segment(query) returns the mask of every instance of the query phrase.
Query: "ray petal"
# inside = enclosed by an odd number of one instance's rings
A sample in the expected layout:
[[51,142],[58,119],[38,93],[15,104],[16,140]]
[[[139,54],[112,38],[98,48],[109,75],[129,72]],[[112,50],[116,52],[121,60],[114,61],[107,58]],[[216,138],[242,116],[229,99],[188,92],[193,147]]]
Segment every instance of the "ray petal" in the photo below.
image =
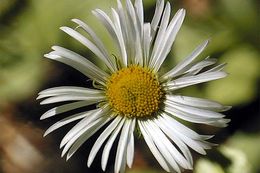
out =
[[105,57],[99,57],[102,58],[107,57],[104,59],[101,60],[104,61],[111,71],[114,72],[116,69],[117,68],[113,65],[115,64],[111,58],[110,57],[108,52],[103,43],[93,30],[84,22],[78,19],[72,19],[72,21],[79,25],[82,29],[88,33],[94,41],[95,45],[97,46],[104,56]]
[[122,119],[122,117],[118,116],[110,123],[110,124],[102,133],[98,138],[94,144],[90,152],[88,159],[88,163],[87,164],[89,168],[92,163],[98,151],[102,145],[109,136],[116,128],[119,123]]
[[123,124],[124,125],[126,118],[123,118],[119,124],[113,132],[109,139],[108,140],[105,146],[102,154],[101,165],[103,171],[107,170],[106,169],[107,164],[110,151],[113,144],[118,134],[122,128]]
[[173,78],[181,74],[186,71],[192,61],[205,49],[209,42],[209,40],[207,40],[200,45],[188,56],[179,63],[171,70],[165,74],[160,77],[160,79],[161,81],[166,80],[170,79],[168,78]]
[[40,118],[40,120],[41,120],[52,117],[53,116],[63,113],[79,108],[90,105],[98,102],[94,101],[91,101],[87,100],[85,101],[80,101],[67,104],[66,104],[59,106],[53,108],[44,113]]
[[171,169],[168,164],[166,160],[155,145],[153,140],[149,134],[147,132],[144,126],[142,121],[138,120],[138,125],[140,129],[145,141],[153,155],[161,166],[165,171],[170,172],[171,170]]
[[115,173],[119,173],[120,169],[120,168],[125,166],[125,161],[124,154],[126,150],[127,146],[127,142],[128,136],[130,130],[130,126],[132,122],[132,120],[126,120],[126,122],[125,122],[121,132],[117,149],[115,163],[114,171]]

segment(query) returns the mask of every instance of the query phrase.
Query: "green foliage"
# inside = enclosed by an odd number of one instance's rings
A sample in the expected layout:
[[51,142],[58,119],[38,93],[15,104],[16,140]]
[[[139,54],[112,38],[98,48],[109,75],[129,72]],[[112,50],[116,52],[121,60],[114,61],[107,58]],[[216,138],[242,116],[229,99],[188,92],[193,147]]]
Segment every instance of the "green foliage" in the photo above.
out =
[[[91,10],[97,8],[97,3],[99,7],[112,5],[112,3],[108,1],[101,1],[98,3],[92,1],[77,0],[73,1],[68,0],[60,1],[53,1],[49,0],[35,1],[31,0],[20,12],[20,14],[13,18],[13,20],[3,25],[2,30],[0,30],[0,98],[5,98],[5,100],[1,100],[1,102],[16,101],[22,100],[36,93],[36,92],[44,81],[49,76],[46,76],[49,66],[43,58],[44,53],[47,53],[52,45],[59,43],[65,47],[64,42],[68,37],[58,29],[60,26],[68,24],[71,27],[70,19],[78,17],[90,22],[91,23],[96,23],[91,13]],[[15,8],[15,6],[8,6],[6,1],[6,3],[0,4],[1,9],[11,8]],[[83,47],[78,48],[83,50]]]

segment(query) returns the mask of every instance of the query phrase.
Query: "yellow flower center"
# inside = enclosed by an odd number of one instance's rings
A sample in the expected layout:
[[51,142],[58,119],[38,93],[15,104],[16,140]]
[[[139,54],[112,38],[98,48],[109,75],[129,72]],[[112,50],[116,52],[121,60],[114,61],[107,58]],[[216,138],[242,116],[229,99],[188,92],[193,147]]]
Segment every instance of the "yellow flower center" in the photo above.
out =
[[163,94],[160,84],[155,74],[150,70],[146,68],[134,65],[122,69],[111,75],[110,79],[108,80],[107,85],[106,95],[108,99],[110,105],[115,112],[122,116],[144,118],[151,116],[153,116],[156,111],[158,111],[159,107]]

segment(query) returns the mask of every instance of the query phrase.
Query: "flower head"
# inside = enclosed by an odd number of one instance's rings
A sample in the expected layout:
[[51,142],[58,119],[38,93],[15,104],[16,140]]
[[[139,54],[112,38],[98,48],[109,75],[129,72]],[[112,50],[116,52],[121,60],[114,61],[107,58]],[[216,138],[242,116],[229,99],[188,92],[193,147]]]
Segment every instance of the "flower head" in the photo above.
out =
[[119,0],[117,9],[112,9],[111,19],[106,13],[99,9],[94,10],[93,13],[105,27],[117,46],[119,52],[109,52],[103,43],[91,28],[85,23],[77,19],[71,20],[77,24],[77,29],[83,29],[90,37],[85,37],[78,31],[68,27],[60,27],[63,31],[81,43],[96,55],[105,65],[107,69],[103,69],[98,65],[93,63],[86,58],[68,49],[58,46],[53,46],[51,52],[45,55],[45,57],[67,64],[92,79],[94,84],[92,88],[66,86],[47,89],[39,93],[39,99],[45,98],[40,104],[47,104],[61,102],[71,102],[53,108],[42,115],[41,119],[49,118],[53,116],[91,105],[97,105],[95,109],[71,115],[57,122],[46,131],[45,135],[69,123],[80,120],[64,137],[59,147],[63,147],[62,156],[66,154],[68,160],[82,144],[101,128],[105,128],[94,144],[88,158],[88,166],[90,166],[100,148],[104,144],[101,162],[102,170],[106,169],[109,154],[117,136],[119,136],[114,168],[114,172],[124,172],[126,164],[131,168],[134,157],[134,136],[135,128],[139,130],[152,153],[164,170],[171,172],[175,171],[179,172],[183,169],[192,169],[193,162],[189,147],[201,154],[205,154],[205,149],[209,149],[212,144],[206,141],[213,136],[207,135],[200,135],[180,122],[179,119],[194,123],[205,124],[220,127],[225,127],[229,121],[221,112],[231,108],[209,100],[179,95],[175,91],[185,87],[226,77],[226,73],[222,71],[225,65],[221,64],[214,66],[216,59],[208,58],[198,62],[194,60],[204,50],[208,43],[208,40],[198,46],[191,54],[166,73],[162,74],[160,69],[170,50],[184,19],[185,13],[184,9],[179,10],[171,20],[170,18],[171,6],[163,0],[157,0],[155,13],[151,22],[144,22],[144,18],[142,0],[135,0],[134,5],[130,0],[126,0],[125,8]]

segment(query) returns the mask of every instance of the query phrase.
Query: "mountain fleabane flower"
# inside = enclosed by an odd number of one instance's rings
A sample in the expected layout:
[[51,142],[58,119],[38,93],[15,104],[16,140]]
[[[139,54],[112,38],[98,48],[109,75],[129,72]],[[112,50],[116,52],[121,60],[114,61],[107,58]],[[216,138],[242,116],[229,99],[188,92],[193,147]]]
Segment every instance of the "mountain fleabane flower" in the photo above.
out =
[[[101,161],[101,167],[105,172],[112,145],[116,145],[115,139],[119,136],[114,167],[114,173],[124,172],[127,164],[131,168],[134,157],[134,134],[137,130],[144,139],[153,155],[166,172],[180,172],[184,169],[193,169],[193,160],[190,152],[190,148],[201,154],[206,154],[205,149],[209,149],[213,145],[206,141],[214,136],[201,135],[182,124],[179,119],[194,123],[205,124],[218,127],[225,127],[229,121],[220,112],[228,110],[229,106],[224,106],[219,103],[205,99],[179,95],[176,90],[193,85],[218,79],[223,78],[227,75],[223,70],[225,64],[215,65],[217,59],[207,58],[198,62],[194,61],[206,47],[209,41],[203,42],[187,57],[166,73],[161,74],[160,69],[170,50],[184,19],[185,9],[178,10],[174,17],[170,19],[171,6],[169,2],[165,3],[164,0],[158,0],[156,6],[154,17],[151,22],[144,22],[143,5],[141,0],[136,0],[133,4],[130,0],[126,0],[125,6],[118,0],[118,9],[112,9],[111,17],[98,8],[92,12],[108,31],[118,49],[118,52],[110,52],[106,49],[104,44],[92,29],[85,23],[78,19],[71,20],[78,25],[75,30],[69,27],[60,27],[63,31],[81,43],[96,55],[105,65],[107,69],[102,69],[99,65],[92,62],[75,52],[59,46],[53,46],[51,52],[45,55],[45,57],[67,64],[85,75],[93,81],[93,88],[66,86],[47,89],[39,93],[38,99],[44,99],[40,104],[48,104],[60,102],[70,102],[63,105],[55,107],[42,115],[41,120],[60,114],[91,105],[97,105],[95,109],[71,115],[57,122],[46,130],[46,135],[63,126],[74,121],[79,121],[63,138],[60,145],[63,149],[62,156],[66,155],[67,160],[76,152],[81,145],[100,129],[104,129],[96,140],[89,154],[87,165],[91,165],[98,151],[104,145]],[[89,37],[83,36],[77,29],[82,29]]]

